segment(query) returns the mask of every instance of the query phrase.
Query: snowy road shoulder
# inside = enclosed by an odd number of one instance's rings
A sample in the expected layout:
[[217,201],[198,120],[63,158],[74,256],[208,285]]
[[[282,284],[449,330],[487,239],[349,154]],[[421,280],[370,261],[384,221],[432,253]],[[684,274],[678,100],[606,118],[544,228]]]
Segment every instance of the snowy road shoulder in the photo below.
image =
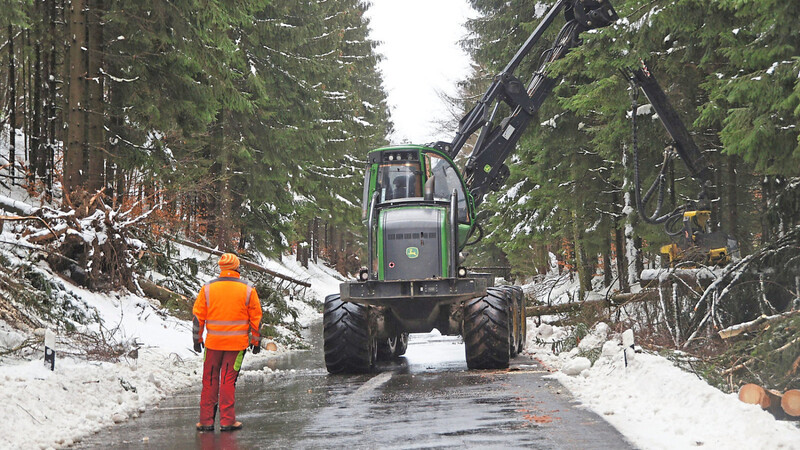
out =
[[168,394],[197,382],[200,357],[181,358],[175,354],[166,354],[156,349],[140,349],[137,359],[127,359],[117,363],[91,362],[69,358],[58,358],[55,372],[44,367],[42,360],[7,362],[0,369],[0,404],[5,405],[0,411],[0,422],[10,426],[7,432],[0,434],[0,448],[43,448],[69,446],[84,436],[111,425],[136,417]]
[[[67,447],[104,428],[136,417],[168,396],[192,386],[200,386],[202,370],[202,357],[190,351],[171,351],[184,348],[191,335],[187,332],[176,342],[164,342],[162,348],[149,345],[138,349],[135,355],[124,356],[117,362],[103,362],[57,356],[55,371],[50,371],[41,358],[30,360],[4,358],[0,368],[0,415],[0,423],[6,424],[10,432],[0,434],[0,448],[52,448]],[[250,368],[264,366],[264,361],[292,351],[280,346],[277,351],[263,351],[258,355],[247,352],[242,374],[248,377]],[[160,323],[165,332],[169,328]],[[169,318],[167,323],[177,319]]]
[[[800,449],[800,429],[795,423],[778,421],[757,406],[741,403],[735,394],[726,394],[711,386],[693,374],[682,370],[663,357],[645,353],[629,354],[629,360],[626,368],[620,337],[613,335],[606,341],[604,333],[592,333],[583,340],[590,340],[580,348],[555,356],[548,348],[534,343],[539,331],[531,321],[529,325],[528,352],[558,372],[551,375],[568,388],[580,403],[603,417],[629,439],[635,446],[646,449],[707,448],[748,449],[760,448],[783,449]],[[581,366],[578,354],[590,347],[603,349],[600,356],[590,368],[576,371],[577,375],[568,375],[570,366]],[[552,328],[547,330],[548,340],[556,340],[565,336],[561,329],[550,335]]]

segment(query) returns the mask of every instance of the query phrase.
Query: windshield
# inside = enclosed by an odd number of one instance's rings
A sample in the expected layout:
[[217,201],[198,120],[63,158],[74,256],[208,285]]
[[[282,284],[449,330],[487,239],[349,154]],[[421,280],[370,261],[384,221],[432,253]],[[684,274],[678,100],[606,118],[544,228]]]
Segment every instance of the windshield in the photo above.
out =
[[376,189],[380,192],[380,200],[383,201],[422,196],[420,169],[418,162],[400,162],[396,163],[384,163],[379,166]]
[[468,223],[467,204],[466,196],[459,176],[454,166],[446,158],[434,153],[425,153],[425,157],[427,172],[427,176],[435,178],[434,198],[442,200],[449,201],[453,190],[456,190],[458,197],[458,220],[463,223]]

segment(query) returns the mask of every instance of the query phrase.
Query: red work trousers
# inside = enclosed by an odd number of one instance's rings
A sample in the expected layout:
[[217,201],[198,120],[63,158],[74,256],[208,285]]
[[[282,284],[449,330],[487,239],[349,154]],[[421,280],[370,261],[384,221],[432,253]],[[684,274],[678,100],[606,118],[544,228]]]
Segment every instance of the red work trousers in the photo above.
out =
[[214,424],[217,407],[219,405],[221,426],[229,426],[235,424],[235,386],[241,363],[240,355],[243,355],[244,351],[229,351],[215,350],[206,348],[203,373],[203,382],[200,403],[200,423],[206,426]]

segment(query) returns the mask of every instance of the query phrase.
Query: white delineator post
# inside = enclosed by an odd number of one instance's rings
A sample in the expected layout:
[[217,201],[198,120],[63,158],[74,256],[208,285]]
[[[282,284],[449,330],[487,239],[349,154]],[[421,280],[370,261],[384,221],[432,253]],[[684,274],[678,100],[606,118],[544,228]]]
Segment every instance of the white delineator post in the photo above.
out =
[[55,359],[55,334],[51,329],[46,329],[44,339],[45,349],[44,362],[46,367],[49,365],[51,371],[54,371]]
[[624,356],[624,360],[626,368],[628,366],[628,362],[634,360],[634,335],[632,330],[630,329],[623,332],[622,337]]

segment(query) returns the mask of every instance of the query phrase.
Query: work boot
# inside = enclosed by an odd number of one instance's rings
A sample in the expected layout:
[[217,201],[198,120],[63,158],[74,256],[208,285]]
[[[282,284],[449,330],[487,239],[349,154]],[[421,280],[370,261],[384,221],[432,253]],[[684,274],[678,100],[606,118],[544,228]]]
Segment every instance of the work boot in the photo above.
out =
[[237,421],[230,425],[223,425],[220,427],[220,431],[225,432],[229,431],[233,431],[242,429],[243,425],[241,422]]
[[214,430],[214,424],[208,425],[204,425],[199,422],[196,425],[196,430],[202,432],[213,432]]

